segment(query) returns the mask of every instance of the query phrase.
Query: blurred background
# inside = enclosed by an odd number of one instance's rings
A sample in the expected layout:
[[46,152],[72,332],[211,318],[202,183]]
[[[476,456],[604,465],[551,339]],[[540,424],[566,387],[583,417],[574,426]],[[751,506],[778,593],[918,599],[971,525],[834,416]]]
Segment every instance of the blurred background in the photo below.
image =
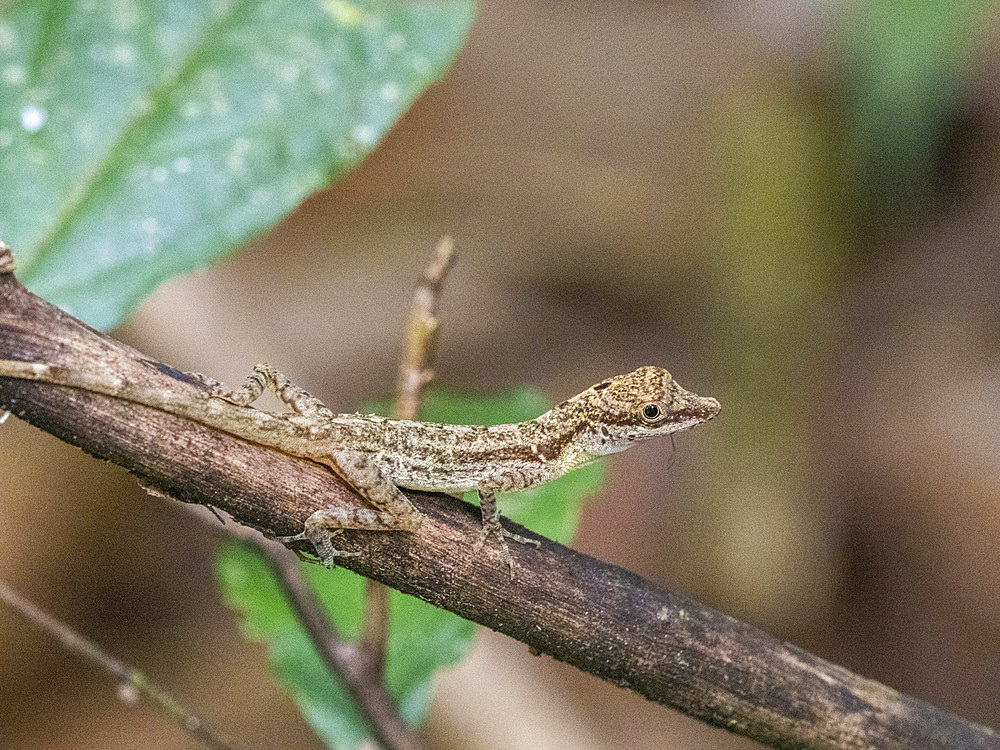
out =
[[[220,266],[165,285],[114,335],[166,362],[237,383],[257,361],[272,361],[333,407],[352,411],[364,398],[391,392],[412,285],[441,234],[453,235],[460,258],[444,292],[437,381],[442,387],[482,391],[534,383],[556,402],[609,375],[649,363],[668,367],[685,387],[723,402],[721,418],[679,438],[672,465],[667,445],[651,444],[610,460],[608,487],[588,505],[575,547],[686,593],[848,668],[987,725],[1000,725],[1000,266],[1000,28],[997,3],[874,0],[868,3],[571,3],[512,0],[483,4],[467,46],[445,79],[427,93],[360,167],[335,187],[312,197],[278,227]],[[208,721],[259,747],[321,747],[269,676],[264,649],[239,638],[236,616],[220,603],[211,570],[214,535],[181,507],[147,496],[121,469],[99,463],[15,419],[0,428],[3,473],[0,568],[34,600],[171,689]],[[436,748],[744,748],[757,747],[543,657],[502,636],[482,631],[471,660],[441,676],[423,738]],[[0,721],[4,748],[190,747],[189,741],[146,705],[123,706],[104,676],[61,651],[9,611],[0,612]]]

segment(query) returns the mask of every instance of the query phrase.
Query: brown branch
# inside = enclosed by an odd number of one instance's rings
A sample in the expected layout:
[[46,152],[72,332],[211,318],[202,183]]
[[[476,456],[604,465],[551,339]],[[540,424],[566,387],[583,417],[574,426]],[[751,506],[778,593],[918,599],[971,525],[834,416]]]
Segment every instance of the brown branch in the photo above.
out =
[[[423,387],[433,378],[432,362],[435,354],[439,321],[436,315],[442,284],[454,261],[453,239],[446,235],[439,240],[432,258],[416,286],[406,327],[398,379],[398,394],[393,416],[398,419],[412,420],[416,418]],[[389,608],[388,587],[367,578],[365,589],[365,606],[364,631],[359,642],[369,658],[373,670],[380,678],[384,671],[389,625]]]
[[156,707],[185,732],[205,746],[217,750],[235,750],[238,746],[210,731],[201,719],[183,707],[171,694],[148,679],[143,672],[108,654],[95,644],[26,599],[4,582],[0,580],[0,600],[25,617],[38,627],[56,638],[64,648],[84,658],[110,674],[119,684],[119,695],[123,701],[134,701],[138,695],[145,695]]
[[[807,652],[623,570],[544,539],[540,548],[513,544],[511,552],[519,567],[518,581],[512,582],[496,550],[471,551],[480,526],[475,508],[448,496],[406,493],[426,518],[417,533],[344,532],[338,546],[363,553],[343,561],[348,568],[517,639],[537,650],[701,720],[777,748],[827,748],[1000,749],[1000,737],[991,730],[835,666]],[[95,455],[122,464],[148,484],[184,501],[218,506],[240,522],[270,535],[297,534],[310,514],[323,505],[356,504],[357,498],[321,465],[262,448],[165,413],[80,390],[0,377],[0,406]],[[182,374],[96,332],[29,293],[9,275],[0,275],[0,358],[40,361],[169,389],[196,389]]]

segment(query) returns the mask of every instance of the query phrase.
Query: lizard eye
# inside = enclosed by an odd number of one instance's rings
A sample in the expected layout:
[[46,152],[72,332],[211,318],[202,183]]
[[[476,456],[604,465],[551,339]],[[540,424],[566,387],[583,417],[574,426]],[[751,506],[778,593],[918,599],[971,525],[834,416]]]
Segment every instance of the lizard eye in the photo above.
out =
[[642,410],[643,419],[648,422],[655,422],[663,415],[663,411],[660,405],[655,402],[650,402],[645,404]]

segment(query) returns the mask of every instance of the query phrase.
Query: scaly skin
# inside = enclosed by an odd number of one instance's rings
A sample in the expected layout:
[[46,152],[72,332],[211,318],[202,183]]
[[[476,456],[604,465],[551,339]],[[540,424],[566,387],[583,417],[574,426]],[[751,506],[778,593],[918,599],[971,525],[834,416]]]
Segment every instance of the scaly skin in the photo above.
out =
[[[477,547],[492,533],[497,535],[513,576],[513,562],[503,537],[538,544],[503,529],[496,514],[495,491],[516,491],[547,482],[602,455],[623,451],[637,442],[683,430],[713,418],[721,409],[716,399],[700,397],[681,388],[663,368],[645,367],[601,382],[536,418],[521,423],[493,426],[468,426],[388,419],[372,415],[335,414],[268,365],[258,365],[241,389],[225,394],[214,380],[196,376],[213,387],[196,395],[153,388],[46,364],[0,360],[0,376],[39,381],[104,394],[191,420],[254,443],[325,464],[357,490],[374,508],[330,508],[317,511],[307,521],[304,533],[283,540],[309,539],[328,566],[345,553],[334,549],[330,538],[344,528],[415,531],[422,516],[398,488],[458,493],[479,490],[484,526]],[[264,412],[248,406],[268,387],[293,410],[286,414]]]

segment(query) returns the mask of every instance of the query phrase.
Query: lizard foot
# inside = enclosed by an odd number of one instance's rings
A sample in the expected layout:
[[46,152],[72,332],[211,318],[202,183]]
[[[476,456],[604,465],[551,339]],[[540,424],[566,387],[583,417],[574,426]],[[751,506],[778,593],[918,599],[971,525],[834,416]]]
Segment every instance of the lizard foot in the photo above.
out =
[[[333,546],[332,539],[346,529],[373,531],[413,531],[419,527],[422,517],[411,505],[408,512],[397,515],[388,512],[359,507],[326,507],[315,511],[305,521],[303,531],[296,535],[276,538],[281,542],[310,541],[324,566],[331,568],[335,567],[339,559],[346,557],[359,557],[363,553],[338,550]],[[393,486],[392,491],[399,492]]]
[[510,573],[510,580],[515,581],[515,570],[517,565],[512,556],[507,542],[508,538],[520,543],[532,545],[536,548],[540,548],[540,541],[526,538],[506,529],[500,524],[499,519],[495,518],[485,521],[475,544],[473,548],[474,552],[479,552],[483,547],[487,539],[491,534],[496,536],[500,546],[501,556],[508,566]]
[[285,543],[297,541],[309,541],[313,546],[323,565],[331,569],[336,567],[338,558],[362,556],[360,552],[352,552],[335,549],[331,539],[342,531],[342,529],[331,529],[316,522],[313,514],[306,522],[304,531],[299,534],[291,536],[275,537],[276,540]]

